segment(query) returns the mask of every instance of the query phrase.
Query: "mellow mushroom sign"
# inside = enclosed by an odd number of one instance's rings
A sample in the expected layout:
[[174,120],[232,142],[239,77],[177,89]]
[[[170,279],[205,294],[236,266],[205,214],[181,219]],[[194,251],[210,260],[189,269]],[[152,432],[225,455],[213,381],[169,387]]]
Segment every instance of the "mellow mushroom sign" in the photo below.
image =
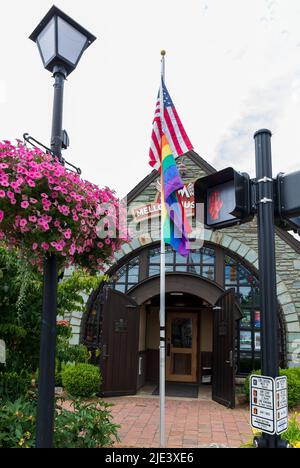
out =
[[[160,216],[161,210],[161,196],[160,181],[158,181],[156,186],[157,190],[157,193],[153,202],[149,203],[146,205],[134,205],[131,209],[131,214],[135,222],[139,223],[149,218],[155,218]],[[178,191],[180,198],[181,202],[185,210],[187,217],[192,217],[195,213],[194,182],[189,182],[184,185],[183,189]]]

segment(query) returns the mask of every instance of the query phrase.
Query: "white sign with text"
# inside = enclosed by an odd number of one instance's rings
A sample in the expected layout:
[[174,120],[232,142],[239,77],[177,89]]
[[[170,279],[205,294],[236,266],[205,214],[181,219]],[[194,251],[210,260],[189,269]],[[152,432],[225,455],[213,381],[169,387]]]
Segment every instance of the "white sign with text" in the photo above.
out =
[[288,427],[288,402],[287,377],[279,377],[275,379],[264,376],[253,375],[251,378],[251,402],[250,406],[251,416],[251,427],[272,435],[276,434],[280,434],[286,431]]

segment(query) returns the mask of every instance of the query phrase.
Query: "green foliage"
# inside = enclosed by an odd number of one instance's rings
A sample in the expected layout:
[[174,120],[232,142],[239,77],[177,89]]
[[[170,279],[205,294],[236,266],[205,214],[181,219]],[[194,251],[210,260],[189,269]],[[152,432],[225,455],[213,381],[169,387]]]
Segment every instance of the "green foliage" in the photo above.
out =
[[76,312],[84,312],[85,308],[85,303],[83,295],[89,295],[93,289],[96,289],[99,285],[103,278],[96,276],[91,276],[87,275],[80,271],[76,271],[78,272],[74,272],[72,276],[63,280],[58,286],[58,315],[63,316],[69,313]]
[[22,396],[27,394],[30,388],[31,384],[31,375],[25,371],[20,372],[22,373],[12,372],[0,372],[0,395],[3,400],[11,400],[13,401]]
[[[295,413],[294,415],[289,418],[288,430],[284,433],[281,436],[282,439],[288,441],[292,448],[300,448],[300,424],[299,419],[300,415],[299,413]],[[249,442],[239,448],[249,448],[251,449],[255,448],[253,442],[253,440],[249,440]],[[254,429],[252,431],[254,436],[256,437],[260,437],[262,436],[262,432],[258,430]]]
[[102,378],[101,380],[100,372],[98,368],[92,365],[88,364],[78,364],[74,366],[70,365],[65,366],[62,372],[62,382],[65,389],[71,396],[76,397],[83,397],[88,398],[93,396],[99,392]]
[[[43,282],[42,275],[35,270],[23,259],[16,250],[8,250],[2,242],[0,246],[0,339],[5,340],[7,351],[7,366],[0,366],[0,372],[15,372],[19,373],[24,369],[34,374],[37,370],[39,359],[40,335],[40,322],[41,318]],[[85,308],[83,295],[89,295],[92,289],[97,288],[102,278],[95,276],[88,276],[81,272],[76,272],[69,278],[64,279],[58,286],[58,313],[61,317],[73,311],[83,312]],[[86,349],[80,346],[74,348],[58,343],[58,355],[62,362],[86,362],[88,358]]]
[[[78,399],[67,404],[60,400],[56,407],[55,419],[54,444],[55,448],[95,448],[108,447],[113,445],[115,441],[119,441],[117,432],[119,427],[113,423],[110,411],[111,405],[101,401],[97,403],[88,404]],[[0,448],[35,448],[36,421],[36,401],[27,401],[23,398],[13,402],[0,403]]]
[[290,419],[289,421],[289,425],[288,430],[286,433],[282,434],[282,439],[287,440],[293,448],[300,448],[300,431],[299,414],[295,413]]
[[[300,404],[300,368],[292,368],[288,369],[280,369],[280,376],[286,376],[288,381],[288,400],[289,408],[294,408]],[[245,392],[249,402],[250,396],[250,376],[246,379],[245,386]],[[261,370],[257,371],[253,371],[252,375],[261,375]]]
[[36,404],[25,400],[21,398],[12,403],[8,401],[3,404],[0,404],[0,448],[33,448],[35,445],[35,428],[36,408]]
[[108,404],[101,400],[97,403],[84,403],[79,399],[72,402],[70,410],[65,409],[63,405],[59,408],[56,414],[56,419],[54,439],[56,448],[94,448],[109,447],[113,445],[115,441],[119,441],[117,430],[120,427],[112,423],[112,416],[109,410],[112,405]]

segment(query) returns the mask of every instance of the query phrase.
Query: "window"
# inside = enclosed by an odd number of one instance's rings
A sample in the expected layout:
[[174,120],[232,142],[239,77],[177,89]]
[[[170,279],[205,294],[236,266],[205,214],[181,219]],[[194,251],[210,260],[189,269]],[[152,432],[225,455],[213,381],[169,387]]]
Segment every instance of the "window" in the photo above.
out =
[[128,291],[139,282],[140,268],[140,258],[136,257],[118,270],[111,276],[109,284],[116,290],[120,292],[125,293]]
[[243,317],[239,323],[237,334],[237,361],[239,374],[247,374],[257,367],[261,368],[260,359],[260,343],[261,335],[260,330],[261,324],[260,320],[259,297],[259,286],[257,278],[246,268],[233,258],[225,256],[225,288],[228,289],[232,288],[235,289],[237,301],[240,305],[242,311]]
[[261,368],[261,316],[260,309],[259,286],[257,278],[246,268],[235,259],[228,256],[225,257],[225,289],[235,288],[237,301],[240,305],[243,317],[239,323],[237,334],[237,346],[236,346],[238,370],[238,374],[249,374],[252,370]]
[[[170,272],[189,273],[204,277],[211,280],[215,280],[215,251],[212,249],[207,247],[191,251],[187,258],[174,251],[171,247],[167,246],[166,249],[166,272]],[[148,258],[149,262],[149,277],[159,275],[160,271],[160,248],[150,249]]]

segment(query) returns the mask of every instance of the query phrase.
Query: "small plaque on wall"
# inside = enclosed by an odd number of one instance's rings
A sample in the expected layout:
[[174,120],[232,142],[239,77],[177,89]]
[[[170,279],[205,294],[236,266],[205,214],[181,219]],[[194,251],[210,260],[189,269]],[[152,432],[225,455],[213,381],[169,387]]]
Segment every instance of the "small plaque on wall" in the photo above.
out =
[[128,321],[124,319],[121,318],[121,319],[115,321],[115,326],[114,328],[116,333],[124,333],[128,332]]
[[220,322],[219,327],[219,328],[218,332],[219,336],[226,336],[227,334],[227,322],[223,321],[224,322]]

